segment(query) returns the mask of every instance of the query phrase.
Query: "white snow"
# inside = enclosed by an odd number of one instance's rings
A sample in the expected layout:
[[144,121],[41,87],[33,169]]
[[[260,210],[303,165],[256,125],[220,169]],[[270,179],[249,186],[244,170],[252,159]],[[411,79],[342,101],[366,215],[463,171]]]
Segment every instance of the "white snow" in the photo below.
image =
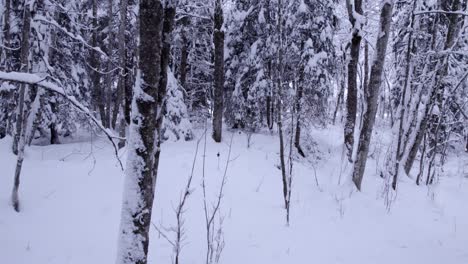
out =
[[[375,164],[384,160],[369,160],[361,194],[353,191],[348,181],[338,187],[339,172],[347,169],[341,167],[342,151],[342,127],[331,127],[323,130],[315,130],[310,134],[317,142],[316,150],[322,153],[321,158],[315,165],[320,189],[316,185],[313,166],[304,162],[295,162],[291,206],[291,225],[286,227],[280,172],[276,167],[279,163],[277,136],[266,133],[252,135],[251,148],[247,149],[247,135],[235,133],[227,184],[221,207],[225,245],[220,262],[224,264],[245,263],[341,263],[378,264],[413,263],[436,264],[444,263],[457,264],[468,264],[468,154],[451,155],[445,169],[445,174],[437,185],[430,188],[415,185],[413,180],[402,176],[396,198],[388,212],[382,195],[385,183],[376,173]],[[84,135],[67,144],[47,146],[32,146],[26,150],[20,193],[22,211],[16,214],[9,203],[16,157],[11,154],[11,138],[0,139],[0,164],[2,171],[0,178],[0,263],[17,264],[93,264],[115,262],[122,199],[123,173],[113,155],[113,147],[103,139]],[[174,235],[169,229],[175,225],[174,212],[191,170],[196,141],[180,142],[167,141],[163,144],[152,223],[166,227],[166,235],[170,237]],[[187,201],[185,216],[185,234],[180,263],[204,263],[206,250],[201,182],[202,172],[202,154],[199,152],[192,184],[193,190]],[[208,137],[205,167],[208,199],[214,201],[222,176],[231,132],[224,131],[224,143],[216,144]],[[172,247],[153,227],[150,234],[149,263],[172,263]],[[370,153],[384,157],[389,134],[378,134]],[[202,131],[195,131],[195,138],[200,137]],[[119,155],[126,156],[127,150],[122,150]]]

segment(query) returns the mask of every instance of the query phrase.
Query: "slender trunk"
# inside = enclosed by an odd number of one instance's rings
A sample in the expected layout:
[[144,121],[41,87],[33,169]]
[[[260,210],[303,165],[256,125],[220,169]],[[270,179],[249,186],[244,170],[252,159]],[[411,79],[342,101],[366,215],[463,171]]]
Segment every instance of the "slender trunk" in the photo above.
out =
[[[92,68],[91,73],[92,93],[94,107],[98,109],[101,119],[101,121],[104,127],[108,127],[105,109],[104,94],[100,86],[100,73],[98,72],[100,65],[99,53],[95,50],[91,50],[90,64]],[[97,10],[98,0],[93,0],[92,5],[92,16],[93,14],[92,23],[92,33],[91,44],[94,48],[98,46],[98,19]]]
[[419,185],[420,185],[421,180],[424,173],[424,167],[425,161],[424,163],[425,158],[426,148],[426,135],[424,135],[423,142],[423,148],[421,154],[420,164],[419,171],[416,181],[416,184]]
[[[134,57],[132,53],[129,57],[127,53],[126,54],[126,63],[127,61],[126,67],[124,71],[125,73],[124,102],[124,114],[127,125],[130,125],[131,121],[131,108],[133,93],[133,86],[135,82],[135,78],[134,71],[136,63],[135,62],[136,58]],[[129,70],[132,69],[134,70]]]
[[277,110],[277,123],[279,136],[280,150],[280,156],[281,170],[283,186],[283,195],[285,206],[287,219],[287,223],[289,223],[289,212],[288,189],[288,180],[286,175],[285,152],[282,117],[283,107],[282,101],[283,89],[283,49],[283,30],[282,4],[282,0],[279,0],[278,5],[278,13],[277,30],[278,40],[277,63],[277,76],[276,80],[277,90],[277,100],[276,104]]
[[[14,184],[11,197],[14,210],[19,212],[20,208],[18,192],[19,190],[20,178],[24,155],[24,151],[26,143],[26,131],[27,109],[25,105],[26,96],[29,98],[28,85],[21,83],[18,98],[18,104],[16,124],[16,131],[13,144],[13,151],[17,156],[17,163],[14,178]],[[31,14],[29,6],[24,6],[23,21],[21,48],[21,53],[20,57],[21,61],[21,72],[29,72],[29,59],[30,37],[31,18]]]
[[339,108],[340,109],[344,95],[345,86],[344,79],[344,77],[341,82],[340,90],[337,98],[337,102],[333,115],[332,123],[334,124],[336,123],[336,119]]
[[32,86],[30,90],[29,102],[31,102],[31,106],[29,111],[28,111],[26,131],[25,132],[26,142],[29,147],[31,145],[40,122],[42,105],[44,104],[44,90],[38,90],[36,86]]
[[390,30],[391,21],[393,10],[394,1],[386,1],[383,5],[380,17],[380,26],[376,46],[375,57],[372,63],[370,78],[366,99],[367,101],[367,108],[364,114],[363,120],[364,120],[360,134],[356,158],[353,170],[353,180],[358,190],[361,190],[361,184],[364,173],[374,124],[378,107],[379,90],[382,82],[382,75]]
[[[3,42],[6,47],[10,47],[10,22],[11,4],[11,0],[5,0],[4,20],[3,23],[4,24],[3,29]],[[10,69],[10,54],[9,49],[0,47],[0,58],[3,62],[1,66],[7,71],[11,70]]]
[[160,157],[161,145],[162,140],[161,133],[163,120],[165,113],[165,107],[166,109],[165,101],[167,90],[167,83],[168,81],[167,76],[170,59],[171,52],[172,37],[172,33],[174,25],[176,10],[174,3],[170,4],[166,2],[166,6],[164,9],[164,18],[162,32],[162,50],[160,70],[160,77],[158,93],[158,100],[159,110],[156,117],[156,130],[157,134],[156,143],[156,149],[154,157],[154,161],[153,174],[155,178],[154,180],[156,181]]
[[[126,124],[123,113],[124,113],[124,99],[126,87],[125,73],[126,63],[126,53],[125,49],[126,45],[125,36],[126,25],[128,0],[120,0],[120,19],[118,35],[118,44],[119,66],[120,67],[118,83],[117,88],[117,98],[113,109],[112,118],[112,125],[115,129],[119,114],[120,112],[120,118],[124,119],[119,122],[119,137],[125,137]],[[126,141],[120,140],[117,147],[121,148],[124,147]]]
[[[303,90],[302,81],[299,81],[299,85],[297,86],[297,90],[295,106],[297,115],[296,127],[294,141],[294,145],[298,152],[302,157],[305,157],[305,154],[302,149],[300,145],[301,131],[301,118],[302,104]],[[303,79],[302,77],[301,80]]]
[[215,142],[221,142],[222,138],[222,119],[224,107],[223,101],[224,99],[224,32],[222,28],[223,24],[223,15],[222,4],[221,0],[216,0],[215,6],[214,21],[214,48],[215,46],[214,55],[214,95],[213,124],[213,138]]
[[[60,144],[59,136],[56,125],[55,119],[54,117],[49,126],[51,136],[50,139],[50,144]],[[51,109],[51,112],[55,114],[56,112],[57,114],[57,104],[55,100],[53,99],[51,99],[49,104]]]
[[[105,109],[106,123],[108,124],[109,128],[116,129],[117,115],[119,110],[118,99],[112,97],[113,91],[114,76],[111,72],[113,67],[112,62],[112,54],[115,48],[114,40],[115,36],[113,28],[114,24],[114,19],[113,0],[108,0],[108,20],[107,27],[108,35],[107,52],[109,56],[106,63],[106,72],[105,83],[104,87],[105,87],[103,99],[105,103]],[[116,94],[120,92],[118,86]],[[114,107],[111,106],[114,99]],[[120,38],[119,41],[118,45],[120,45]]]
[[186,85],[187,73],[188,52],[189,45],[185,30],[186,29],[182,29],[181,35],[182,43],[181,53],[180,72],[180,82],[183,88],[187,89]]
[[350,162],[352,162],[352,157],[354,141],[354,132],[356,123],[357,105],[357,80],[358,68],[361,40],[361,26],[359,18],[354,17],[356,13],[360,15],[363,15],[362,4],[362,0],[354,0],[354,5],[350,2],[353,0],[347,0],[347,6],[349,15],[349,19],[353,27],[350,51],[350,60],[348,66],[348,88],[346,105],[347,113],[344,131],[344,141],[347,151],[347,155]]
[[[274,110],[275,106],[274,105],[275,99],[275,95],[273,85],[272,85],[268,87],[266,102],[266,108],[267,124],[270,131],[273,129],[274,123]],[[272,70],[272,65],[271,61],[268,61],[267,66],[268,79],[273,81]]]

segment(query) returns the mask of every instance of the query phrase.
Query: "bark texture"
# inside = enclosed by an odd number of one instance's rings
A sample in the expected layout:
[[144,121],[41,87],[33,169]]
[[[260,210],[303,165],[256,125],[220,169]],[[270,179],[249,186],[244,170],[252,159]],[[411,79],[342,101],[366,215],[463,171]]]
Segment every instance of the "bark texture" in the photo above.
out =
[[214,95],[213,124],[213,138],[215,142],[221,142],[222,138],[222,121],[224,106],[224,38],[224,33],[222,28],[223,24],[223,19],[222,0],[216,0],[215,6],[214,19],[214,45],[215,49],[214,54]]
[[390,31],[391,22],[393,10],[393,1],[388,1],[384,3],[381,11],[380,20],[380,27],[376,45],[376,49],[373,62],[372,63],[366,97],[367,103],[367,108],[363,117],[363,125],[361,129],[356,158],[353,170],[353,180],[358,190],[361,190],[361,185],[366,165],[368,152],[378,107],[379,92],[382,81],[382,76]]
[[161,73],[163,69],[163,27],[165,14],[162,2],[158,0],[141,0],[139,4],[139,32],[140,36],[139,51],[139,71],[134,89],[129,145],[124,191],[121,223],[119,237],[119,246],[117,258],[117,264],[147,264],[149,234],[156,179],[155,168],[158,164],[155,160],[155,153],[159,151],[156,141],[158,129],[158,117],[161,113],[162,108],[160,95],[163,90],[160,86],[162,77]]
[[354,0],[354,6],[351,0],[347,0],[347,6],[349,15],[349,19],[353,27],[353,31],[352,36],[350,50],[350,60],[348,66],[348,88],[346,104],[346,108],[347,112],[344,130],[344,141],[349,161],[352,162],[352,157],[354,141],[354,133],[356,121],[357,107],[357,81],[358,67],[360,52],[360,47],[362,38],[360,30],[362,26],[359,19],[355,17],[356,14],[361,15],[363,14],[362,5],[362,0]]
[[[17,162],[14,177],[14,184],[12,192],[11,199],[14,210],[18,212],[20,211],[19,196],[18,194],[20,182],[20,178],[24,156],[24,151],[26,143],[26,135],[27,107],[25,106],[25,102],[29,96],[29,86],[21,83],[18,98],[18,104],[16,124],[16,131],[13,143],[13,153],[17,155]],[[25,6],[23,16],[23,23],[21,45],[21,53],[20,57],[21,63],[21,72],[29,72],[29,52],[30,46],[31,12],[30,8],[26,7]]]

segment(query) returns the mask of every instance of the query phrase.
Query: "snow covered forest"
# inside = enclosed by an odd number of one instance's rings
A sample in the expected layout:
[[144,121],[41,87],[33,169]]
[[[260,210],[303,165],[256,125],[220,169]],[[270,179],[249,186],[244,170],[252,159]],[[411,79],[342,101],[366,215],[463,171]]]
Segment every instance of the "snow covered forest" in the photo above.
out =
[[170,263],[176,264],[285,263],[384,263],[468,264],[468,0],[0,0],[0,263],[17,264],[117,263],[123,264]]

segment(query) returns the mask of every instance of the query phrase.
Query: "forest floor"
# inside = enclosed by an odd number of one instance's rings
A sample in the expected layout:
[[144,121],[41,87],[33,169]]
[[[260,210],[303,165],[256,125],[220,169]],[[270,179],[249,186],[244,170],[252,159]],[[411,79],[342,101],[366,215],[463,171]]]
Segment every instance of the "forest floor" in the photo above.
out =
[[[453,151],[437,184],[431,187],[414,185],[414,180],[405,176],[401,179],[396,197],[385,199],[386,184],[376,169],[384,160],[386,137],[377,133],[375,143],[371,148],[372,159],[368,163],[362,192],[356,192],[346,177],[348,169],[342,166],[342,128],[333,126],[326,129],[315,129],[310,135],[318,144],[310,144],[308,160],[295,159],[293,166],[293,179],[290,226],[286,225],[278,151],[278,138],[266,132],[252,135],[250,148],[247,148],[247,135],[238,132],[234,133],[231,157],[227,173],[228,178],[221,205],[222,227],[225,245],[219,262],[225,264],[243,264],[336,263],[358,264],[433,263],[468,264],[468,157],[466,153]],[[11,137],[0,141],[0,264],[106,264],[115,262],[124,175],[117,162],[110,144],[103,139],[84,135],[65,144],[44,146],[35,145],[27,148],[20,190],[21,213],[14,212],[9,202],[16,160],[10,151]],[[153,225],[160,227],[171,240],[175,235],[170,230],[176,223],[174,211],[191,171],[197,140],[187,142],[165,142],[163,146],[153,214]],[[191,193],[186,204],[184,246],[180,255],[180,264],[205,263],[206,235],[201,182],[202,177],[203,145],[202,140],[197,158]],[[205,163],[205,173],[209,204],[215,202],[226,163],[231,132],[225,131],[223,144],[216,144],[207,136]],[[150,263],[171,263],[173,255],[171,244],[152,227],[150,235]],[[198,129],[195,136],[200,137],[204,132]],[[120,154],[125,162],[125,149]]]

